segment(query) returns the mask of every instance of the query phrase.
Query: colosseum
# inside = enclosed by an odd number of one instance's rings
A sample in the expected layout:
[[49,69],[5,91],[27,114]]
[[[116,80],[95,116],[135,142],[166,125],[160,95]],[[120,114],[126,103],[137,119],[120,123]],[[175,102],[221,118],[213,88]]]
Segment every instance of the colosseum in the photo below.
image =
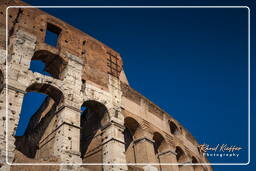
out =
[[[174,118],[130,86],[124,72],[122,60],[120,54],[87,34],[56,18],[36,8],[9,8],[6,15],[7,6],[27,6],[28,4],[18,0],[1,0],[0,17],[0,90],[1,94],[0,103],[0,170],[6,171],[10,170],[35,171],[75,170],[84,171],[206,171],[213,171],[210,165],[199,163],[208,163],[207,159],[198,148],[198,143],[190,133]],[[23,136],[16,136],[16,131],[19,121],[24,96],[30,92],[42,93],[48,96],[43,103],[31,118]],[[33,60],[39,60],[46,64],[44,70],[48,72],[50,76],[31,71],[30,65]],[[50,31],[58,37],[56,46],[45,43],[46,31]]]

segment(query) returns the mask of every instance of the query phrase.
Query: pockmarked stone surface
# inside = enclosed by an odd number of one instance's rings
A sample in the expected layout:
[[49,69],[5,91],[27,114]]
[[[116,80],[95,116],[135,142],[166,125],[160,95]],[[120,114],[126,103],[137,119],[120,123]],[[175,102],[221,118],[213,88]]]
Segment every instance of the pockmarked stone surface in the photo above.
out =
[[[37,170],[48,171],[64,171],[68,170],[83,171],[189,171],[212,171],[211,165],[189,165],[189,163],[208,163],[207,159],[198,150],[198,143],[190,133],[174,118],[130,86],[123,69],[123,63],[120,54],[87,34],[56,18],[36,8],[8,8],[8,15],[5,10],[10,6],[27,6],[28,4],[18,0],[0,0],[0,167],[1,171],[17,170],[28,171]],[[30,120],[23,136],[16,136],[16,131],[20,118],[24,97],[28,92],[41,93],[48,95]],[[34,72],[30,67],[35,60],[45,63],[44,69],[48,74]],[[50,32],[56,36],[56,42],[47,42],[47,32]],[[51,165],[23,165],[29,163],[34,164],[38,163]],[[174,163],[179,165],[164,165],[169,163]],[[9,21],[6,26],[6,16]],[[8,81],[5,80],[8,72]],[[66,165],[53,165],[62,163]],[[8,37],[6,41],[6,33],[8,33]]]

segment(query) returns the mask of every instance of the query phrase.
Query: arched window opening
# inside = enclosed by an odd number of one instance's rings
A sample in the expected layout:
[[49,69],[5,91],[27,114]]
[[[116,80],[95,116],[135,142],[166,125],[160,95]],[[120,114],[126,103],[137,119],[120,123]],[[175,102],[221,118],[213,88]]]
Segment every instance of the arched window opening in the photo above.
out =
[[198,163],[198,161],[193,155],[192,159],[192,163]]
[[125,149],[126,151],[134,139],[133,137],[134,137],[136,131],[139,126],[139,123],[135,120],[133,118],[127,117],[129,118],[125,118],[124,126],[125,126],[124,136],[125,140]]
[[[194,171],[204,171],[205,169],[200,165],[193,165]],[[192,163],[199,163],[197,159],[193,156],[192,157]]]
[[102,140],[101,133],[101,128],[103,127],[102,123],[108,116],[108,111],[105,105],[96,101],[90,100],[85,102],[84,102],[81,108],[82,113],[81,116],[80,124],[81,128],[80,133],[80,145],[81,159],[82,157],[84,163],[101,163],[102,161],[102,148],[101,144]]
[[29,70],[30,70],[33,72],[37,72],[43,75],[50,76],[57,79],[61,79],[63,74],[63,72],[66,66],[67,62],[62,59],[61,57],[50,52],[45,50],[40,50],[35,52],[31,60],[30,66]]
[[16,140],[15,143],[16,149],[22,153],[26,156],[30,158],[36,158],[37,155],[40,149],[39,144],[55,114],[57,107],[63,98],[63,95],[60,90],[50,85],[46,84],[39,84],[35,83],[37,84],[33,84],[27,88],[27,92],[24,97],[21,111],[19,123],[17,128],[15,136]]
[[128,163],[136,163],[136,156],[140,155],[139,154],[135,154],[134,144],[133,143],[136,137],[136,134],[138,134],[139,128],[139,123],[134,119],[130,117],[126,117],[128,118],[125,118],[124,123],[125,128],[124,133],[125,148],[125,152],[126,158]]
[[130,128],[125,127],[124,134],[125,146],[125,150],[126,152],[128,148],[133,141],[134,139],[133,140],[133,135],[129,129]]
[[182,163],[185,162],[185,153],[180,147],[176,147],[176,151],[175,149],[176,155],[176,159],[178,163]]
[[153,134],[154,146],[154,150],[156,155],[157,154],[160,152],[162,152],[161,145],[163,145],[164,139],[162,135],[159,133],[157,132]]
[[174,135],[177,135],[179,133],[178,128],[176,125],[173,121],[169,121],[170,132]]

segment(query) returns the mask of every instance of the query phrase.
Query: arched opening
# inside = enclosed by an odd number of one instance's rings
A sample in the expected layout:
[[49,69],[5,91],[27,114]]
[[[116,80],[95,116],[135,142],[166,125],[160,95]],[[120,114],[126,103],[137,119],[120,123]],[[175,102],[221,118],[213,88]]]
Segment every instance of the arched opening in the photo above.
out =
[[198,161],[193,155],[192,159],[192,163],[198,163]]
[[177,135],[179,132],[178,128],[174,122],[173,121],[169,121],[169,125],[170,131],[173,135]]
[[23,99],[22,109],[21,110],[19,123],[16,132],[16,137],[15,145],[17,150],[27,157],[32,158],[37,158],[40,149],[39,145],[41,140],[45,133],[50,123],[55,115],[57,107],[63,99],[63,95],[61,91],[57,88],[53,86],[48,84],[43,84],[35,83],[27,88],[26,93]]
[[[194,171],[204,171],[204,168],[202,166],[198,165],[193,165]],[[198,163],[199,163],[197,159],[193,156],[192,157],[192,162],[193,164]]]
[[164,138],[160,133],[156,132],[153,134],[154,146],[154,150],[156,155],[157,154],[161,152],[163,152],[164,148]]
[[4,76],[2,70],[0,70],[0,93],[1,93],[4,87]]
[[134,145],[135,135],[136,134],[138,133],[139,125],[139,123],[134,119],[130,117],[126,117],[128,118],[125,118],[124,123],[125,128],[124,132],[125,150],[126,159],[128,163],[136,163],[136,155],[139,155],[135,153]]
[[[81,130],[80,131],[80,147],[81,157],[84,163],[102,163],[102,142],[101,129],[102,129],[104,125],[103,124],[108,118],[108,111],[105,105],[99,102],[93,100],[89,100],[89,101],[84,102],[81,108],[82,111],[80,123]],[[98,167],[97,169],[100,169],[103,167],[101,166],[94,166],[92,169],[96,169]],[[85,166],[86,168],[90,168],[92,166]]]
[[[167,149],[167,145],[164,138],[159,132],[154,132],[156,133],[153,133],[154,148],[155,156],[158,162],[160,163],[164,163],[167,161],[163,160],[163,151],[164,153]],[[159,165],[159,169],[162,170],[162,169],[166,169],[168,168],[164,168],[166,167],[162,165]]]
[[61,79],[62,78],[62,74],[67,63],[61,57],[50,52],[46,50],[40,50],[35,52],[31,60],[30,67],[29,69],[33,72],[37,72],[43,75],[50,76],[57,79]]
[[[181,147],[177,146],[175,151],[176,153],[176,157],[177,163],[184,163],[186,159],[185,153]],[[180,165],[179,166],[180,168]]]

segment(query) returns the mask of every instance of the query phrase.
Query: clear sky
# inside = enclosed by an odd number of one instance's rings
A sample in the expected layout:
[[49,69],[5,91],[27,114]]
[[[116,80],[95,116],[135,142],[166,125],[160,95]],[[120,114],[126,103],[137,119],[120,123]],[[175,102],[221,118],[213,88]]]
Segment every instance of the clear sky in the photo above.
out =
[[[212,162],[247,162],[248,144],[248,45],[248,12],[247,8],[235,9],[200,9],[195,9],[43,9],[46,11],[96,38],[120,53],[124,63],[124,69],[130,85],[174,117],[185,127],[189,130],[199,143],[205,143],[213,145],[220,144],[236,145],[243,148],[239,157],[207,157]],[[85,4],[80,1],[67,2],[39,0],[35,1],[26,0],[29,4],[38,5],[143,5],[248,5],[255,11],[255,5],[246,1],[233,3],[207,1],[202,4],[191,1],[182,1],[172,2],[164,1],[158,2],[150,1],[146,4],[142,1],[137,4],[131,1],[127,2],[111,3],[102,2],[98,4],[94,2]],[[254,170],[252,166],[213,166],[216,171],[227,171]],[[26,124],[24,120],[19,128],[18,133],[23,133]],[[30,118],[26,108],[23,112],[22,119]],[[255,52],[252,50],[252,63],[254,63]],[[41,97],[31,97],[29,98],[43,101]],[[34,110],[30,105],[29,110]]]

